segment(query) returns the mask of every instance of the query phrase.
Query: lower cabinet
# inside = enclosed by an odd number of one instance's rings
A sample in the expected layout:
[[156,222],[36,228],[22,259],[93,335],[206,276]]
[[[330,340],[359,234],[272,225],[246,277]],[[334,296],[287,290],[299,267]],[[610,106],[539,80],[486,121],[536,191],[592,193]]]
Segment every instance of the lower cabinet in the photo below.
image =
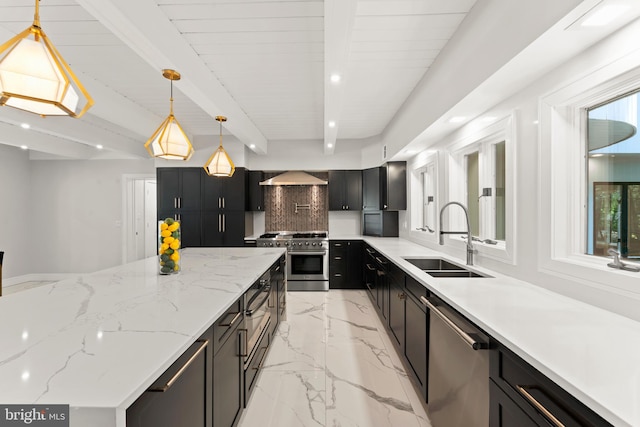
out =
[[126,427],[170,427],[181,426],[204,427],[211,426],[212,412],[211,386],[212,382],[212,338],[210,330],[192,345],[178,360],[127,409],[126,416]]
[[427,384],[428,386],[428,350],[429,342],[428,338],[429,324],[429,314],[426,308],[415,296],[411,291],[411,286],[417,286],[421,287],[426,297],[427,292],[425,288],[409,275],[406,279],[405,321],[405,341],[404,354],[406,361],[410,368],[410,376],[414,381],[419,389],[424,400],[428,402]]
[[406,298],[405,287],[405,274],[397,267],[392,263],[388,269],[389,303],[388,318],[391,337],[396,345],[403,349],[405,345],[405,302]]
[[362,241],[358,240],[330,240],[329,245],[329,285],[330,289],[363,289],[362,264]]
[[550,426],[585,427],[608,427],[612,425],[606,421],[559,386],[508,349],[498,342],[494,342],[492,348],[490,356],[490,427]]

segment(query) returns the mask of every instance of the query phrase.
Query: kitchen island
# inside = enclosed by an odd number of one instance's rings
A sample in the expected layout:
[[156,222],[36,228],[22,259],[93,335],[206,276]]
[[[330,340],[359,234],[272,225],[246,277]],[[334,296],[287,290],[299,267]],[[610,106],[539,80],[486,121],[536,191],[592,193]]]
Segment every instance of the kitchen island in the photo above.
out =
[[190,248],[182,250],[181,273],[162,277],[158,272],[158,260],[154,257],[5,296],[0,300],[0,404],[70,404],[70,427],[120,427],[125,425],[126,409],[267,270],[284,254],[284,249],[250,248]]

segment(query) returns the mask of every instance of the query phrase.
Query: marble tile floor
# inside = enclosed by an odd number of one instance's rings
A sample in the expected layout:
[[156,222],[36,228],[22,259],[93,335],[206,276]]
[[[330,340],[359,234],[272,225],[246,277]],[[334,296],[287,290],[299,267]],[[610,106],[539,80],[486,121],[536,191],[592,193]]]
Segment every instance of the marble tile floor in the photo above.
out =
[[365,291],[353,290],[332,290],[328,292],[288,292],[287,297],[287,319],[279,327],[248,405],[239,422],[239,427],[298,427],[305,426],[350,427],[431,427],[421,399],[414,388]]

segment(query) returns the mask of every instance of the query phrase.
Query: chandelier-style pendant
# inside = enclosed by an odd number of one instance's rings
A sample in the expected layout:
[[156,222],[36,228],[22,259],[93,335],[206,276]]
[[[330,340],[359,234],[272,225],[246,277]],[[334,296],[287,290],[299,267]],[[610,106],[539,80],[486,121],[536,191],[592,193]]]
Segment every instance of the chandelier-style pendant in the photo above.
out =
[[5,105],[43,116],[70,116],[78,119],[93,105],[94,101],[55,47],[50,41],[40,26],[39,13],[39,0],[35,0],[34,21],[32,25],[0,46],[0,105]]
[[155,157],[174,160],[188,160],[192,155],[194,151],[191,143],[186,134],[173,114],[173,81],[181,79],[181,75],[176,70],[164,69],[163,76],[171,81],[170,114],[162,123],[159,127],[145,144],[145,147],[152,157]]
[[218,149],[215,151],[204,166],[205,171],[209,176],[224,177],[230,177],[235,173],[235,168],[234,164],[222,145],[222,122],[226,122],[227,118],[223,116],[216,116],[214,119],[220,123],[220,141]]

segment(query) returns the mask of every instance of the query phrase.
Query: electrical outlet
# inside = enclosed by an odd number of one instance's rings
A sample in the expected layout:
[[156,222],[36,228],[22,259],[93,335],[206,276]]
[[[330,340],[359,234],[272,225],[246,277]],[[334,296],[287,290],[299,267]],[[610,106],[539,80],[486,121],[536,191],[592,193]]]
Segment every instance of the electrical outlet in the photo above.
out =
[[492,190],[489,186],[488,188],[483,188],[482,191],[482,196],[491,196],[492,192]]

